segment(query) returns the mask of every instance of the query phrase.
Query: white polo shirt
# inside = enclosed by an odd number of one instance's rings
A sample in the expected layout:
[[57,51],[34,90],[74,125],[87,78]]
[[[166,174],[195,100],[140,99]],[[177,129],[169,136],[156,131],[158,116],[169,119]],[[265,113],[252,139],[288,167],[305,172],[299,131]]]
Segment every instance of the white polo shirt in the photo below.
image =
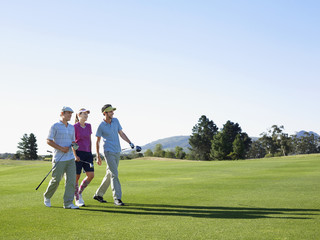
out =
[[75,133],[74,126],[70,124],[67,125],[67,127],[60,121],[54,124],[53,124],[49,131],[48,140],[52,140],[57,144],[63,147],[70,147],[68,152],[67,153],[63,153],[62,151],[55,149],[54,150],[54,156],[52,161],[55,162],[60,159],[60,161],[65,161],[73,159],[75,159],[71,146],[72,142],[75,141]]

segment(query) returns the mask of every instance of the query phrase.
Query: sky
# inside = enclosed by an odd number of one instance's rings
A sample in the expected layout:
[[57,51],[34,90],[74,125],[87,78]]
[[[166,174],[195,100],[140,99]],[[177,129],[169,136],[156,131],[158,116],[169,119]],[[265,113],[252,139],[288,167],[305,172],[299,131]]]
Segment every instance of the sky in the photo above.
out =
[[[320,132],[320,114],[318,109],[320,82],[320,27],[320,1],[271,0],[265,1],[250,0],[206,1],[173,0],[73,1],[34,1],[2,0],[0,4],[0,78],[1,88],[0,101],[2,113],[0,128],[0,153],[16,153],[18,143],[24,134],[35,134],[38,145],[38,154],[45,154],[51,148],[45,143],[51,125],[60,119],[60,111],[63,106],[70,106],[75,112],[83,107],[91,110],[88,120],[93,130],[92,139],[95,143],[95,132],[103,117],[101,110],[103,105],[109,103],[117,108],[114,117],[118,118],[127,136],[135,145],[142,145],[167,137],[192,134],[192,128],[203,114],[220,128],[229,120],[236,123],[251,137],[257,137],[273,125],[283,125],[285,133],[292,134],[301,130]],[[127,143],[121,141],[122,148],[129,147]],[[75,113],[69,123],[74,124]]]

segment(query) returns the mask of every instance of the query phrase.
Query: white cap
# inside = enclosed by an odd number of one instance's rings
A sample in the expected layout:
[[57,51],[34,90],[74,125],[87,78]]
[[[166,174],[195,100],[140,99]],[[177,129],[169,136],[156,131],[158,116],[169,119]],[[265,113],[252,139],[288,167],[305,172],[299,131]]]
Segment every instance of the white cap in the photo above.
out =
[[64,106],[61,110],[61,112],[65,112],[68,111],[73,113],[74,112],[70,107]]
[[79,113],[88,112],[86,113],[90,114],[90,110],[84,109],[86,108],[82,108],[77,112]]

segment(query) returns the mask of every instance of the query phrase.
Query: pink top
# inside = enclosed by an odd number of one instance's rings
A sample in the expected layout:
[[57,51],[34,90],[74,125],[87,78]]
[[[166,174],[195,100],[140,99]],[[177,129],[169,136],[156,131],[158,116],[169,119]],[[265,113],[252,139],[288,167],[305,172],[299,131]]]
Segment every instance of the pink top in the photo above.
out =
[[75,140],[76,142],[79,146],[78,151],[92,152],[91,151],[91,143],[90,145],[91,136],[92,132],[91,125],[87,123],[85,123],[85,128],[81,127],[80,123],[79,122],[75,124],[74,123],[75,133]]

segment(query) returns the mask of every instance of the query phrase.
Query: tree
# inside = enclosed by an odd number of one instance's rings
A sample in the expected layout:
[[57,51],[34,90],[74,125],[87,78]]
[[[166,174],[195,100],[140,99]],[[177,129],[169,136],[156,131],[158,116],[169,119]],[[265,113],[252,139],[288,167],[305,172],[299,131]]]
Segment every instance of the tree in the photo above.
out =
[[169,150],[165,151],[165,156],[163,157],[168,158],[175,158],[175,153],[172,151]]
[[189,156],[195,156],[196,159],[201,160],[210,160],[211,141],[213,138],[213,136],[217,134],[218,129],[214,122],[209,120],[205,115],[202,115],[198,121],[198,123],[194,126],[192,130],[192,134],[189,139],[189,143],[191,146],[190,150],[191,152]]
[[151,149],[147,149],[144,154],[144,156],[148,157],[152,157],[153,155],[153,153]]
[[226,144],[227,140],[225,139],[225,135],[221,132],[219,132],[219,133],[215,135],[212,141],[212,143],[210,153],[210,158],[214,160],[221,160],[226,159],[227,153],[227,148]]
[[226,141],[225,145],[226,147],[226,153],[224,154],[228,155],[231,151],[232,153],[233,147],[233,143],[236,137],[240,132],[241,134],[241,129],[238,123],[234,123],[229,120],[228,120],[224,126],[222,132]]
[[280,136],[280,145],[281,151],[283,155],[283,156],[287,156],[291,151],[292,153],[293,147],[292,142],[292,138],[286,133],[282,133]]
[[241,134],[237,134],[237,135],[232,145],[233,145],[233,150],[229,155],[228,153],[228,157],[232,159],[233,160],[244,159],[245,157],[246,152],[245,151],[245,145],[243,140],[242,139]]
[[262,158],[266,155],[266,151],[263,145],[260,140],[256,140],[258,141],[254,141],[251,145],[251,146],[247,155],[247,158],[252,158],[250,159],[257,158]]
[[184,159],[186,157],[186,153],[184,152],[182,147],[176,146],[175,149],[175,158],[180,159]]
[[250,147],[251,142],[251,138],[244,132],[242,132],[241,128],[238,123],[234,123],[228,120],[224,126],[221,132],[214,136],[211,145],[210,157],[214,160],[223,160],[244,159]]
[[295,146],[295,153],[300,154],[305,154],[318,153],[319,151],[318,142],[319,144],[319,138],[313,134],[311,134],[307,132],[305,132],[303,136],[299,137],[298,138],[295,134],[293,137],[293,141]]
[[32,132],[29,137],[28,134],[24,134],[22,138],[21,137],[21,142],[18,143],[18,147],[17,156],[19,155],[21,159],[22,158],[31,160],[38,159],[37,150],[37,141],[35,136]]
[[261,133],[262,137],[259,139],[263,145],[266,151],[269,155],[273,156],[276,154],[285,156],[288,155],[292,148],[292,142],[288,134],[283,132],[284,128],[284,126],[280,126],[274,125],[265,133]]
[[165,152],[162,148],[162,144],[156,144],[153,155],[155,157],[165,157]]
[[21,157],[20,153],[17,152],[17,153],[12,156],[12,160],[20,160]]
[[38,159],[37,150],[38,150],[37,145],[37,141],[35,135],[32,133],[31,133],[28,139],[28,146],[29,144],[28,154],[31,160],[32,159]]
[[197,158],[195,154],[195,153],[190,151],[190,152],[186,154],[185,159],[190,160],[197,160]]
[[28,152],[29,147],[29,143],[28,138],[29,138],[27,134],[24,134],[22,138],[20,140],[22,141],[18,143],[18,149],[17,154],[19,154],[21,158],[29,159]]

